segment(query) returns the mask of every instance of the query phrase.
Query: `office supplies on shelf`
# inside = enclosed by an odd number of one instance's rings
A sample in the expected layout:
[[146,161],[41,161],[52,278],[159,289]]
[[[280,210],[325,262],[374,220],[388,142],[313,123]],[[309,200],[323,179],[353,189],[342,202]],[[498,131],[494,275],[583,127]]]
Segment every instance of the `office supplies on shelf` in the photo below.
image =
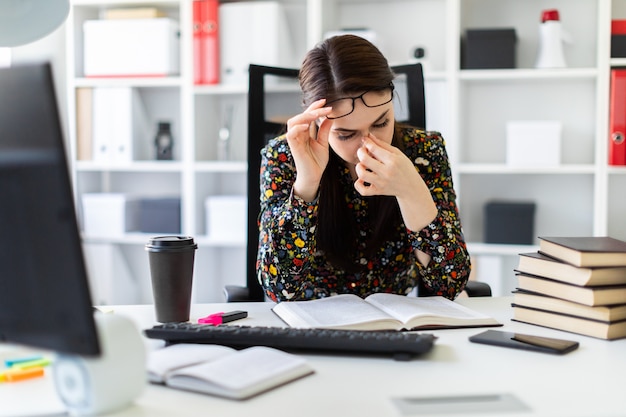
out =
[[109,163],[131,162],[138,159],[153,160],[153,147],[149,146],[152,135],[152,130],[139,90],[128,86],[122,87],[98,87],[93,89],[93,123],[92,127],[93,149],[93,161]]
[[613,19],[611,22],[611,58],[622,57],[626,57],[626,19]]
[[566,63],[563,50],[564,35],[562,31],[559,13],[556,9],[542,10],[541,23],[539,29],[539,46],[536,64],[536,68],[562,68],[566,67]]
[[180,70],[180,30],[178,22],[169,18],[150,18],[146,19],[106,19],[86,20],[83,25],[84,42],[83,55],[84,76],[89,77],[164,77],[179,74]]
[[[484,242],[489,243],[521,244],[532,245],[534,240],[535,217],[537,204],[533,201],[492,199],[485,202],[484,207]],[[515,222],[510,220],[515,218]]]
[[198,323],[203,324],[207,324],[218,325],[227,323],[235,321],[241,319],[246,318],[249,314],[245,311],[237,310],[230,312],[224,312],[214,313],[202,318],[198,318]]
[[122,193],[83,193],[81,198],[83,217],[83,229],[85,233],[91,236],[105,237],[122,236],[128,232],[139,230],[139,212],[140,202],[139,197]]
[[76,89],[76,159],[85,161],[93,159],[93,87],[81,87]]
[[275,305],[272,309],[280,318],[292,327],[301,328],[329,328],[359,330],[396,330],[407,329],[497,326],[502,325],[489,316],[475,312],[443,297],[412,297],[401,295],[382,293],[377,293],[364,298],[351,294],[343,294],[315,300],[282,302]]
[[562,122],[558,120],[512,120],[506,122],[506,165],[512,167],[557,167],[561,164]]
[[194,0],[192,12],[193,16],[194,72],[194,84],[217,84],[219,81],[220,63],[219,39],[220,28],[219,21],[219,0]]
[[610,266],[626,266],[626,242],[606,236],[584,236],[582,237],[539,237],[540,244],[539,251],[549,256],[551,256],[579,267]]
[[609,133],[608,156],[610,165],[626,165],[626,69],[611,69],[610,97],[609,108]]
[[220,65],[220,83],[225,84],[245,84],[248,79],[248,68],[251,63],[269,65],[292,67],[296,65],[296,58],[293,47],[293,37],[288,30],[289,26],[284,3],[276,1],[243,1],[241,2],[222,2],[219,6],[219,13],[220,31],[219,35]]
[[173,152],[174,140],[171,131],[171,123],[169,122],[159,121],[157,131],[154,141],[155,148],[156,160],[173,160]]
[[515,68],[517,65],[516,59],[517,51],[517,42],[518,38],[515,28],[467,28],[466,34],[462,40],[461,63],[463,69],[476,69]]
[[115,8],[105,9],[103,12],[103,19],[141,19],[162,18],[167,16],[165,12],[156,7],[124,7],[122,8]]
[[435,338],[432,334],[389,331],[381,331],[377,332],[330,329],[306,329],[274,327],[228,326],[216,326],[199,324],[179,323],[171,323],[154,326],[143,331],[148,338],[164,340],[169,343],[200,343],[217,344],[239,348],[255,346],[266,346],[288,351],[303,351],[323,353],[381,355],[389,355],[399,360],[407,360],[416,355],[428,352],[434,344]]
[[149,382],[163,384],[169,387],[235,399],[246,399],[313,373],[313,369],[304,358],[275,349],[261,346],[247,348],[239,351],[227,346],[202,344],[178,344],[153,351],[149,354],[147,367]]

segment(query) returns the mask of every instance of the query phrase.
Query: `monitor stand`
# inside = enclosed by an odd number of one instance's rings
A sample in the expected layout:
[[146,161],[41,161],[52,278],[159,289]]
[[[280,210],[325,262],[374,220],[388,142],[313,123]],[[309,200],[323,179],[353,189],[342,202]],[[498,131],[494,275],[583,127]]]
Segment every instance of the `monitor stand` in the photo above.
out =
[[59,354],[53,364],[53,378],[57,394],[66,407],[69,414],[75,416],[84,416],[110,413],[127,407],[141,394],[146,384],[146,347],[138,329],[130,319],[121,315],[95,312],[94,316],[102,353],[100,357],[93,358],[71,354]]

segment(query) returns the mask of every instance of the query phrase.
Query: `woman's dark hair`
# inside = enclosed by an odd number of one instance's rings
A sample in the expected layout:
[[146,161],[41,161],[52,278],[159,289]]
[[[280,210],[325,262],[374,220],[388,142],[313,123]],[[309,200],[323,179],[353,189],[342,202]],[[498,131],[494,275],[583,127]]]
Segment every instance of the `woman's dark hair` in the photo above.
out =
[[[330,158],[320,183],[318,222],[316,231],[317,249],[322,250],[330,263],[348,272],[358,272],[366,268],[366,264],[355,258],[359,244],[365,243],[365,256],[369,257],[382,247],[385,241],[393,239],[398,232],[397,227],[402,221],[396,198],[387,196],[375,196],[365,198],[368,206],[368,223],[371,233],[366,240],[358,234],[356,220],[348,205],[345,188],[339,178],[343,175],[344,163],[330,148]],[[299,76],[303,97],[303,106],[307,107],[316,100],[324,98],[329,102],[336,99],[369,90],[387,88],[392,82],[395,76],[386,59],[374,45],[363,38],[352,35],[342,35],[325,40],[307,54],[301,67]],[[392,143],[396,146],[402,147],[398,129],[396,129]]]

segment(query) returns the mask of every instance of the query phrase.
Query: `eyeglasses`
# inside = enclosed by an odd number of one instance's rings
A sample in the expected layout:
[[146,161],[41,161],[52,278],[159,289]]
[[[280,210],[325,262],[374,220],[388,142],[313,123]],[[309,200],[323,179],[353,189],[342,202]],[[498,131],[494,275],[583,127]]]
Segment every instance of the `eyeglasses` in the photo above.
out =
[[332,111],[327,117],[327,119],[336,119],[344,117],[350,114],[354,111],[355,103],[356,99],[362,99],[361,100],[365,106],[370,108],[382,106],[392,101],[394,88],[393,83],[390,86],[383,89],[369,90],[358,96],[340,98],[327,103],[327,106],[332,106]]

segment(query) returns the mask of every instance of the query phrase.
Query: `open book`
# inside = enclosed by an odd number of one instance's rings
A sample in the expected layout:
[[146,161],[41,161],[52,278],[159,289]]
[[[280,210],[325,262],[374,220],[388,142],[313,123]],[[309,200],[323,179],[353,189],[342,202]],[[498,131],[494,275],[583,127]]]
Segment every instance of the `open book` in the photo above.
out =
[[148,379],[151,383],[162,384],[174,388],[236,399],[245,399],[266,391],[312,373],[314,369],[301,357],[268,347],[252,347],[238,351],[230,347],[207,344],[187,344],[181,343],[150,352],[147,365]]
[[412,297],[378,292],[363,299],[356,295],[344,294],[315,300],[282,302],[273,307],[273,311],[291,327],[308,328],[331,328],[357,330],[393,330],[431,328],[477,327],[500,326],[501,324],[491,317],[474,311],[455,302],[442,297]]

